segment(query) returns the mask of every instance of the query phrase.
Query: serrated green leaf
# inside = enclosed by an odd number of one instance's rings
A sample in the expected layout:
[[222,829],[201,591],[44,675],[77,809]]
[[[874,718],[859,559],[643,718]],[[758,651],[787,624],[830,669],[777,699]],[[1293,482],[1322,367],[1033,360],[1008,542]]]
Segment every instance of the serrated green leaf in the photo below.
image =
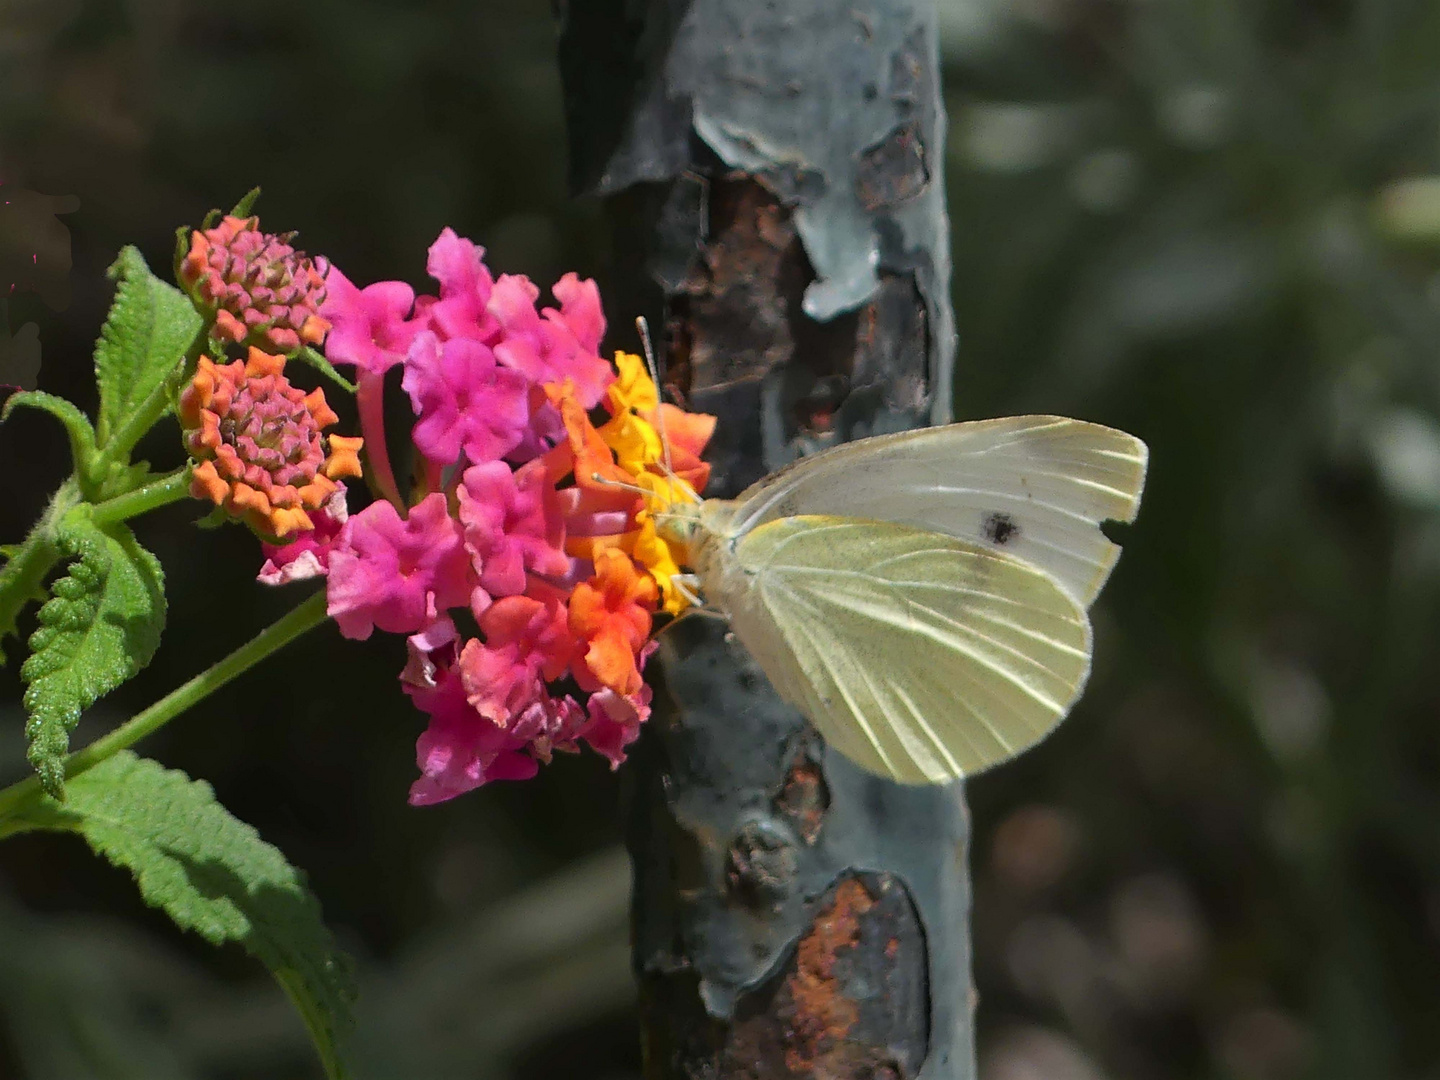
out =
[[302,876],[279,851],[217,802],[209,785],[124,750],[70,780],[65,804],[46,799],[22,811],[29,827],[77,832],[109,862],[132,872],[145,902],[166,912],[179,927],[196,932],[213,944],[237,942],[272,971],[301,1014],[331,1079],[345,1076],[337,1039],[349,1022],[354,986],[351,965],[324,924],[319,906]]
[[11,395],[0,412],[0,422],[7,420],[16,406],[33,408],[48,412],[62,422],[66,429],[70,444],[74,469],[83,475],[88,472],[96,451],[96,433],[88,418],[80,409],[67,399],[41,391],[23,391]]
[[[127,454],[131,446],[112,448],[107,445],[135,414],[153,411],[165,394],[165,379],[179,367],[203,322],[186,295],[153,275],[138,250],[127,246],[107,272],[118,283],[116,295],[95,350],[95,364],[101,399],[97,429],[101,448]],[[145,432],[134,432],[135,440]]]
[[26,727],[30,758],[47,793],[63,798],[63,760],[69,746],[69,736],[84,709],[146,666],[159,644],[166,611],[161,563],[141,546],[123,523],[97,525],[83,506],[67,514],[58,531],[57,542],[64,555],[75,560],[50,589],[51,597],[38,612],[39,627],[30,638],[31,655],[22,667],[21,678],[28,684],[23,700],[30,719]]

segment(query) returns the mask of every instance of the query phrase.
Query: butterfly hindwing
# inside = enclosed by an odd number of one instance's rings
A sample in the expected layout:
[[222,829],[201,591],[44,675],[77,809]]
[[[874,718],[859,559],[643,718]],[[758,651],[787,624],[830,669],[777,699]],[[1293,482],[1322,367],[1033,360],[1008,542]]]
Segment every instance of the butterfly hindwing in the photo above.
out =
[[1091,632],[1083,606],[1044,572],[979,543],[892,523],[799,515],[765,524],[737,538],[730,557],[739,573],[728,575],[732,594],[718,597],[742,643],[752,652],[782,696],[802,710],[835,748],[873,772],[907,783],[939,782],[973,773],[1019,753],[1044,737],[1069,710],[1089,673]]

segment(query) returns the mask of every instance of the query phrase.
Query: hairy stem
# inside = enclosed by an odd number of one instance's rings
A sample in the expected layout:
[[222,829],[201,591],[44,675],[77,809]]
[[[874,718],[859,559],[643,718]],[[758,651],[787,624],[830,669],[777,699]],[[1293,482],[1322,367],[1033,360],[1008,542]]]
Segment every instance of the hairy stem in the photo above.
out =
[[[71,778],[136,743],[267,657],[326,619],[326,597],[322,589],[236,650],[107,734],[66,758],[65,775]],[[0,820],[42,795],[38,778],[32,776],[0,791]]]
[[0,569],[0,634],[12,631],[16,618],[26,603],[37,598],[45,578],[58,560],[61,553],[56,539],[59,522],[80,499],[76,482],[72,479],[66,481],[57,491],[46,510],[18,550]]
[[179,500],[188,495],[192,469],[187,465],[134,490],[95,505],[93,511],[96,522],[102,524],[122,521]]

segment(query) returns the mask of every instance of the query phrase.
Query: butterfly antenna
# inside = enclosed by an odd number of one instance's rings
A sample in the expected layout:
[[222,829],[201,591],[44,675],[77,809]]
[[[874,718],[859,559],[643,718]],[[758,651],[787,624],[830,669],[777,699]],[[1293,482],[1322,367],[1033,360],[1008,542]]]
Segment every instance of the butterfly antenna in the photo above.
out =
[[672,463],[670,448],[664,422],[662,384],[655,353],[653,349],[647,321],[644,316],[636,318],[636,325],[640,335],[648,369],[655,385],[657,394],[656,425],[661,443],[666,477],[670,480],[676,479]]
[[652,494],[644,488],[637,485],[607,477],[595,471],[592,475],[592,482],[606,486],[612,486],[627,490],[648,498]]

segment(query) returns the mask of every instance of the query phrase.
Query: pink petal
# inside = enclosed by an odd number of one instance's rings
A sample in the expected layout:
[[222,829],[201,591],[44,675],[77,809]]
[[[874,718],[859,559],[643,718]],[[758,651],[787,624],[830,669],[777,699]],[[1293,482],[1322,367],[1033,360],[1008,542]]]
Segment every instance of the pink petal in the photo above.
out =
[[407,355],[402,386],[409,395],[418,420],[412,433],[416,446],[431,460],[444,465],[458,461],[462,450],[472,463],[499,459],[519,444],[530,418],[529,387],[522,375],[497,366],[491,349],[471,339],[457,338],[442,342],[433,332],[420,333]]
[[434,621],[437,612],[467,604],[473,584],[459,523],[449,517],[445,496],[437,491],[411,509],[407,518],[402,521],[392,504],[383,500],[372,504],[345,524],[331,554],[328,587],[328,612],[345,636],[364,640],[376,627],[385,632],[411,634]]
[[321,315],[333,324],[324,348],[331,363],[355,365],[359,369],[381,374],[402,359],[421,326],[408,320],[415,298],[411,287],[400,281],[378,282],[359,290],[338,268],[331,266],[326,277],[327,297],[320,310]]

